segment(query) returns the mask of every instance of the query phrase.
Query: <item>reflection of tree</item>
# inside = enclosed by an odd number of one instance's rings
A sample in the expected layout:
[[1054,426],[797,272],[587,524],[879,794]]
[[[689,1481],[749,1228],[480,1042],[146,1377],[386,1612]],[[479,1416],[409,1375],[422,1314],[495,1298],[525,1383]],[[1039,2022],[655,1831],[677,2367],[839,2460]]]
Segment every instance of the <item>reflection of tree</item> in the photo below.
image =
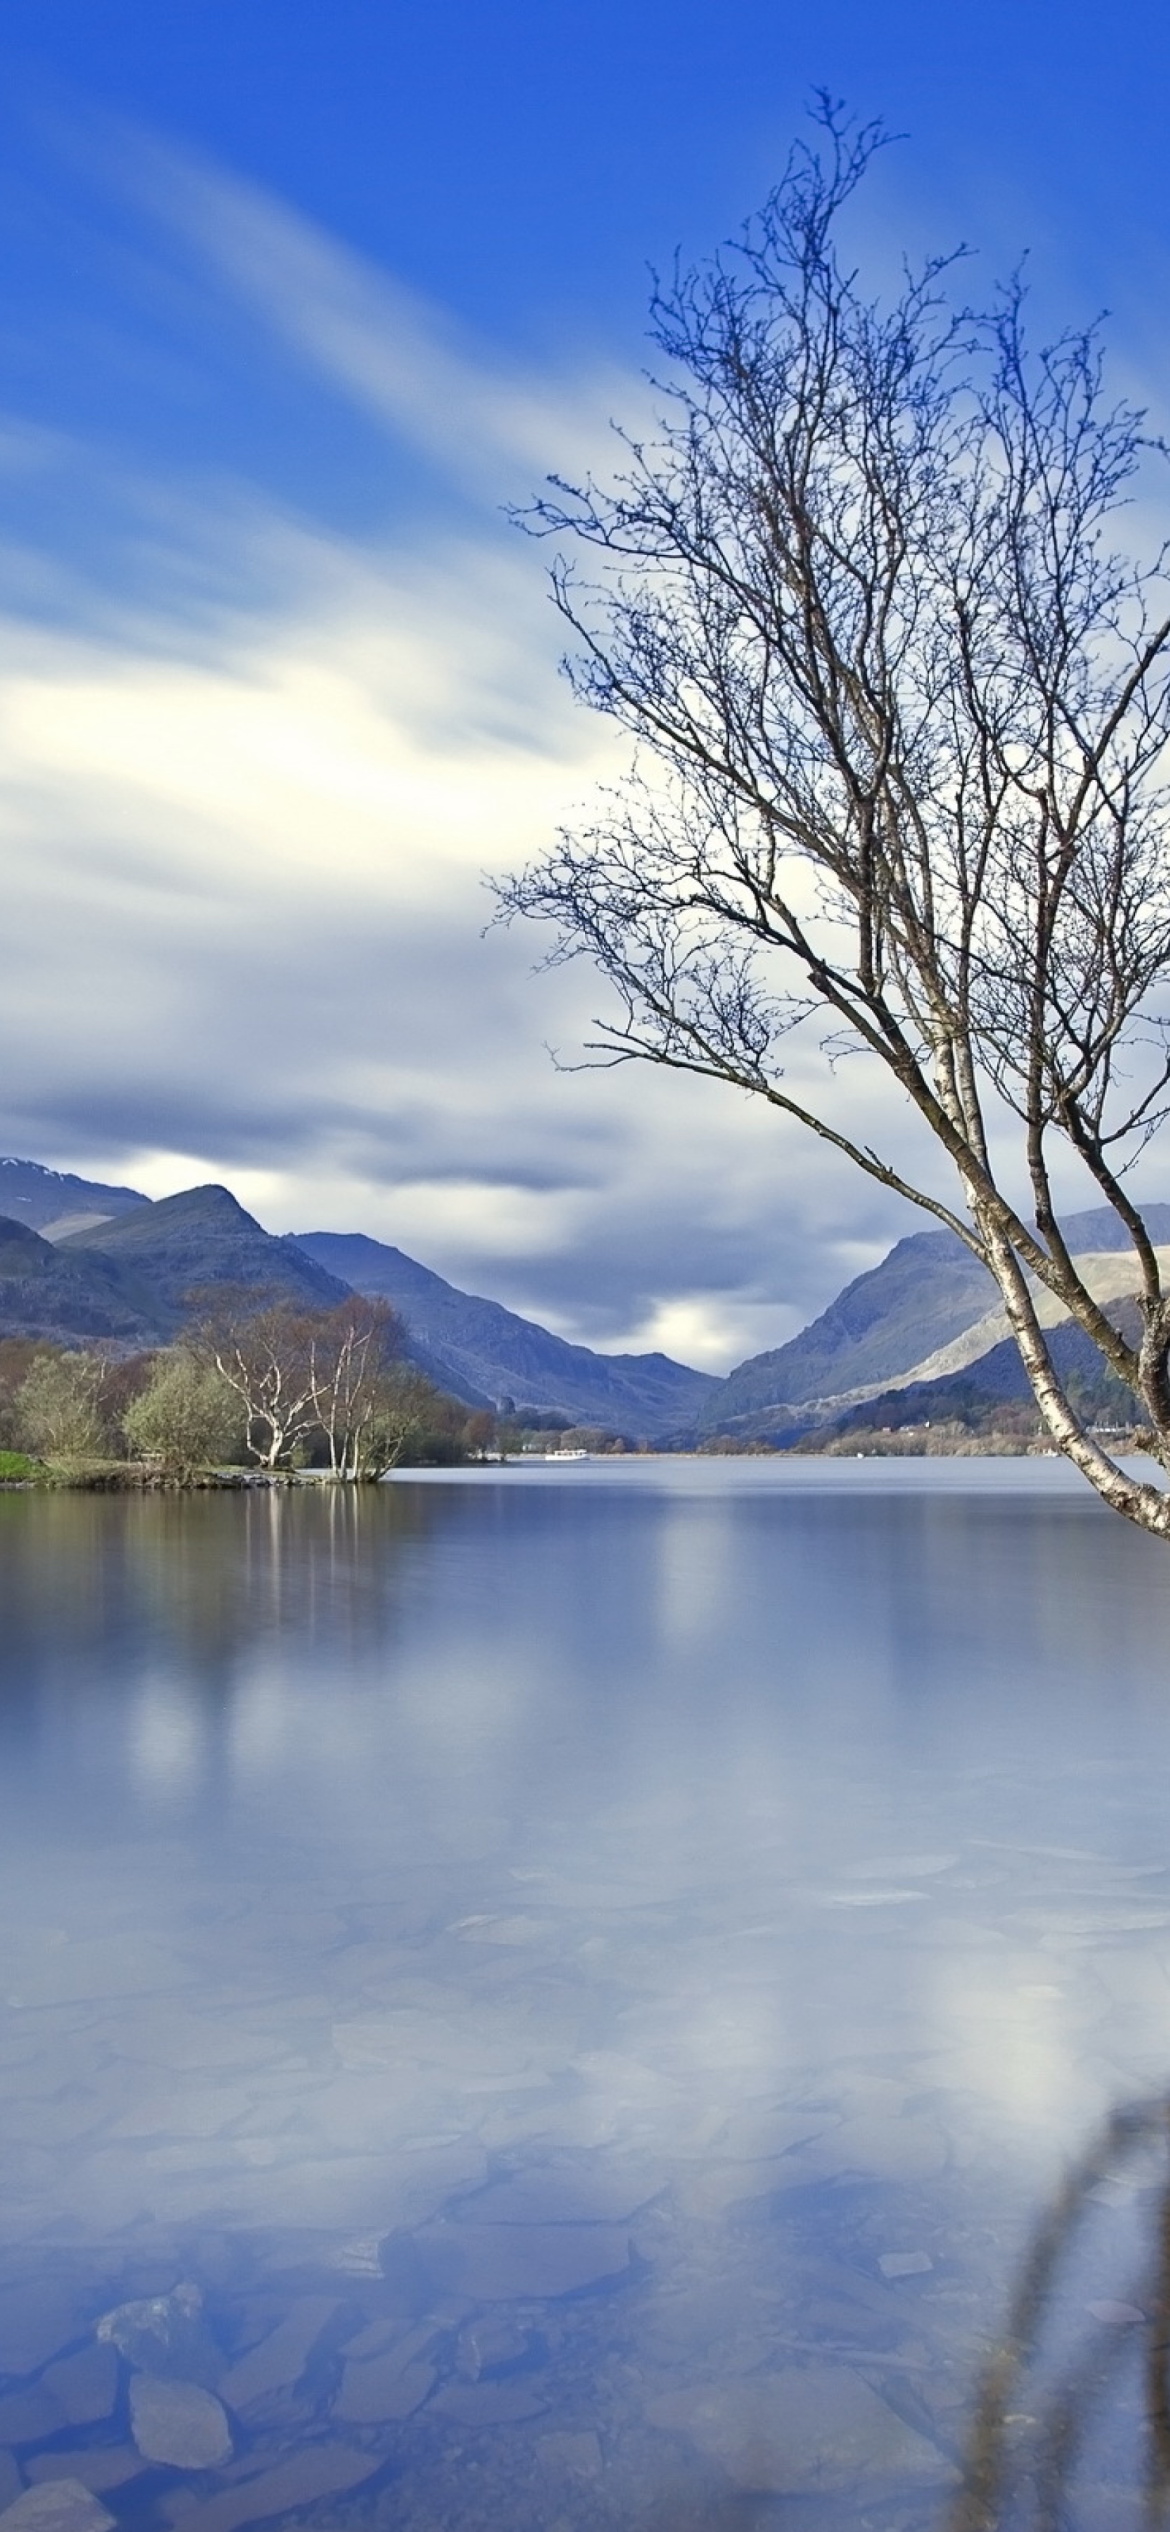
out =
[[392,1637],[403,1554],[445,1515],[437,1489],[317,1487],[235,1494],[119,1496],[80,1493],[0,1495],[0,1733],[33,1731],[36,1718],[76,1697],[92,1709],[96,1692],[113,1703],[137,1690],[144,1671],[165,1671],[179,1690],[217,1711],[228,1709],[262,1653],[295,1662],[374,1650]]
[[[1141,2350],[1142,2519],[1151,2532],[1170,2521],[1170,2352],[1170,2102],[1163,2098],[1115,2111],[1071,2172],[1038,2226],[1014,2294],[1005,2329],[986,2363],[968,2443],[964,2484],[948,2519],[949,2532],[1054,2532],[1071,2520],[1080,2465],[1093,2437],[1110,2432],[1105,2400]],[[1136,2276],[1125,2281],[1125,2299],[1078,2302],[1076,2291],[1101,2296],[1101,2272],[1092,2236],[1103,2184],[1107,2190],[1123,2165],[1127,2181],[1152,2166],[1157,2178],[1154,2214]]]

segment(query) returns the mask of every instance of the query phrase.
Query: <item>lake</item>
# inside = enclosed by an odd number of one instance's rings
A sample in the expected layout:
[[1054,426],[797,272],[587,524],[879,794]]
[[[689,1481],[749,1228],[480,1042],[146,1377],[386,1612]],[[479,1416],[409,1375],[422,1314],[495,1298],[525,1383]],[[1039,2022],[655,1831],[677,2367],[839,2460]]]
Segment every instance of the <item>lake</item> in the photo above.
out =
[[[371,1489],[154,1497],[0,1496],[0,2503],[45,2532],[223,2532],[283,2518],[410,2532],[686,2532],[716,2526],[930,2532],[948,2520],[978,2373],[1043,2205],[1110,2106],[1170,2086],[1170,1553],[1103,1511],[1058,1461],[672,1461],[435,1472]],[[1090,2168],[1010,2434],[1022,2450],[1052,2386],[1078,2384],[1077,2532],[1136,2524],[1146,2247],[1161,2165],[1121,2136]]]

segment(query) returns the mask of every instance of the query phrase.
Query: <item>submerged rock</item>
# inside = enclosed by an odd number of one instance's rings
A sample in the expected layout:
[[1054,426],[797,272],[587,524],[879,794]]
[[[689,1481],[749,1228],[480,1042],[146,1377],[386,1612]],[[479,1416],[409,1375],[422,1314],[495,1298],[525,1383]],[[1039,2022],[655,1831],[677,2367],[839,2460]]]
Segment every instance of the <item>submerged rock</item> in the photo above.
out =
[[[384,2455],[338,2443],[308,2446],[284,2462],[186,2512],[182,2519],[187,2532],[238,2532],[238,2527],[299,2508],[326,2496],[338,2496],[369,2479],[384,2466]],[[71,2526],[62,2528],[62,2532],[74,2532]],[[88,2532],[88,2527],[78,2527],[78,2532]],[[106,2516],[101,2532],[111,2519]]]
[[202,2294],[196,2284],[182,2281],[170,2294],[127,2302],[104,2315],[95,2329],[99,2342],[112,2344],[131,2364],[146,2374],[207,2384],[216,2380],[223,2369],[223,2360],[202,2317]]
[[81,2295],[63,2283],[30,2281],[0,2288],[0,2374],[20,2376],[30,2375],[81,2333],[85,2326]]
[[600,2477],[603,2467],[603,2457],[596,2432],[588,2430],[583,2432],[556,2431],[541,2437],[537,2445],[537,2459],[541,2468],[555,2479],[592,2479]]
[[437,2270],[461,2293],[483,2301],[556,2298],[629,2275],[630,2241],[624,2229],[603,2224],[494,2224],[454,2223],[429,2229],[419,2237],[423,2251],[433,2259]]
[[42,2385],[59,2403],[70,2427],[94,2424],[110,2416],[117,2398],[118,2372],[116,2353],[111,2344],[89,2347],[50,2366],[42,2378]]
[[404,2360],[395,2349],[376,2359],[348,2362],[333,2415],[352,2424],[377,2424],[405,2419],[420,2407],[431,2391],[437,2378],[434,2365],[416,2358],[411,2349]]
[[324,2329],[341,2308],[337,2297],[310,2296],[297,2299],[279,2326],[245,2354],[216,2386],[229,2406],[241,2414],[261,2406],[274,2395],[290,2388],[299,2380]]
[[63,2407],[50,2392],[37,2385],[0,2397],[0,2438],[6,2444],[21,2445],[46,2438],[56,2433],[68,2422]]
[[530,2369],[543,2352],[535,2332],[508,2318],[482,2318],[463,2329],[456,2351],[456,2369],[465,2379],[474,2382],[485,2376],[493,2377]]
[[77,2448],[36,2455],[26,2463],[27,2477],[34,2483],[71,2478],[100,2495],[129,2481],[147,2466],[142,2456],[131,2446],[103,2446]]
[[452,2382],[442,2389],[431,2404],[435,2412],[468,2426],[485,2426],[523,2421],[546,2413],[550,2405],[548,2398],[531,2378],[514,2377],[500,2380],[482,2379],[476,2382]]
[[923,2276],[932,2272],[933,2262],[930,2256],[922,2251],[900,2253],[888,2253],[881,2256],[877,2263],[881,2274],[888,2282],[905,2278]]
[[725,2471],[733,2486],[744,2493],[795,2496],[841,2493],[876,2483],[889,2488],[952,2484],[958,2474],[934,2444],[904,2424],[859,2375],[842,2366],[812,2365],[665,2393],[648,2405],[651,2423],[686,2436]]
[[0,2524],[9,2532],[113,2532],[115,2518],[79,2480],[64,2478],[30,2488],[0,2515]]
[[150,2460],[194,2470],[216,2467],[230,2458],[233,2448],[227,2417],[219,2400],[196,2383],[137,2373],[130,2383],[131,2429],[138,2451]]

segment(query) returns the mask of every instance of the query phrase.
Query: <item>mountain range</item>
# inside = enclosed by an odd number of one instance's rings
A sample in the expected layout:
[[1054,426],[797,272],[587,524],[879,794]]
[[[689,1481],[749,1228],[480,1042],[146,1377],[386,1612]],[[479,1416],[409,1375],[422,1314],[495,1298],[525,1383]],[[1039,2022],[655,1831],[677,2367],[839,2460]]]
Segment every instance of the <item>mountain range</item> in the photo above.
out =
[[406,1322],[409,1356],[436,1384],[469,1406],[542,1413],[650,1440],[690,1427],[717,1380],[660,1354],[605,1356],[571,1343],[493,1302],[463,1293],[397,1249],[359,1235],[313,1233],[299,1239],[271,1235],[222,1187],[206,1185],[152,1203],[136,1191],[65,1176],[26,1161],[0,1159],[0,1335],[150,1347],[171,1340],[192,1307],[192,1296],[216,1286],[263,1288],[304,1307],[332,1306],[354,1291],[391,1300]]
[[[701,1431],[790,1443],[818,1429],[888,1422],[964,1419],[983,1406],[1028,1401],[1030,1394],[993,1278],[956,1236],[945,1231],[913,1234],[896,1244],[878,1266],[854,1280],[812,1324],[783,1346],[753,1358],[732,1371],[701,1415]],[[1130,1243],[1115,1213],[1103,1208],[1067,1215],[1064,1227],[1071,1252],[1094,1295],[1120,1323],[1132,1306],[1137,1277]],[[1037,1304],[1059,1370],[1089,1391],[1100,1390],[1103,1409],[1116,1406],[1102,1357],[1047,1294]],[[1152,1204],[1144,1211],[1165,1271],[1170,1278],[1170,1205]]]
[[[657,1353],[605,1355],[563,1339],[492,1300],[464,1293],[397,1248],[357,1233],[270,1234],[222,1187],[205,1185],[153,1203],[132,1188],[105,1185],[15,1159],[0,1159],[0,1336],[145,1348],[173,1339],[200,1291],[220,1284],[263,1289],[307,1307],[331,1306],[353,1291],[390,1300],[406,1322],[408,1354],[435,1383],[468,1405],[607,1428],[652,1443],[761,1439],[783,1447],[864,1424],[936,1421],[1027,1398],[1026,1385],[991,1277],[958,1239],[943,1230],[912,1234],[848,1287],[801,1334],[717,1379]],[[1134,1266],[1120,1223],[1105,1209],[1072,1216],[1066,1225],[1070,1246],[1097,1297],[1119,1321],[1133,1312]],[[1105,1399],[1108,1383],[1097,1349],[1042,1296],[1040,1307],[1057,1360],[1087,1396]],[[1152,1206],[1146,1218],[1170,1270],[1170,1206]]]

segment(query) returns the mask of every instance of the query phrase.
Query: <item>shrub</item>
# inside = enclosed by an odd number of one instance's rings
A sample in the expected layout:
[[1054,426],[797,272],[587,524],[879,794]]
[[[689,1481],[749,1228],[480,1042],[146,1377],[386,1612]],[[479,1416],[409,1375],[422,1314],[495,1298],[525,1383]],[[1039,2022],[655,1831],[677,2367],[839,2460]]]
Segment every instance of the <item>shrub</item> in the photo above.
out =
[[237,1440],[240,1416],[238,1403],[223,1377],[180,1348],[157,1355],[147,1384],[125,1411],[122,1425],[131,1451],[159,1463],[166,1473],[182,1478],[212,1461],[228,1456]]
[[77,1460],[98,1456],[106,1440],[102,1395],[107,1366],[101,1357],[80,1351],[38,1355],[16,1392],[13,1404],[14,1440],[27,1449],[50,1459]]

